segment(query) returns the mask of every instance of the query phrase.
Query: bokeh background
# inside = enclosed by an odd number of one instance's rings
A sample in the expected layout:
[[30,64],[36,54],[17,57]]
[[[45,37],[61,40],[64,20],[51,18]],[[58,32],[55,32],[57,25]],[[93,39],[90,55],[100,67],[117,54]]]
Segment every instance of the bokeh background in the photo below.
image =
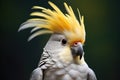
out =
[[[77,16],[77,12],[76,8],[80,9],[82,15],[84,15],[85,19],[86,32],[87,34],[86,38],[86,42],[84,46],[85,56],[86,61],[90,67],[94,70],[98,79],[99,80],[119,80],[120,72],[120,64],[119,60],[120,52],[119,43],[120,39],[119,35],[120,23],[120,1],[118,0],[49,0],[52,1],[53,2],[61,8],[63,12],[65,12],[63,4],[63,2],[67,2],[68,4],[72,6]],[[20,25],[22,23],[31,17],[28,15],[34,10],[31,10],[31,6],[38,5],[50,8],[50,7],[47,2],[48,0],[0,0],[0,28],[1,38],[0,42],[1,50],[0,56],[1,54],[0,73],[2,74],[0,79],[3,80],[29,80],[32,70],[36,68],[40,58],[40,56],[43,50],[43,48],[49,38],[50,35],[44,35],[36,38],[29,42],[27,42],[27,39],[29,35],[30,37],[29,29],[19,32],[20,33],[17,32]]]

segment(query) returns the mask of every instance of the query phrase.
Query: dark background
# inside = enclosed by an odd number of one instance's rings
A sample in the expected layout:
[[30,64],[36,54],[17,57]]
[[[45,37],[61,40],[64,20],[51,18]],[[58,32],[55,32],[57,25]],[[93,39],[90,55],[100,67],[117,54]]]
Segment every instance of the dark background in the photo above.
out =
[[[86,33],[87,33],[85,46],[84,47],[85,53],[85,57],[86,61],[90,67],[94,70],[97,76],[98,80],[119,80],[120,72],[119,74],[120,68],[120,64],[119,60],[120,52],[119,43],[120,39],[119,35],[120,23],[120,5],[119,0],[49,0],[53,2],[61,8],[64,13],[65,11],[63,7],[63,3],[64,1],[68,3],[68,4],[72,6],[77,16],[76,8],[80,9],[82,15],[84,15],[85,19]],[[20,33],[17,32],[20,25],[22,23],[31,17],[28,15],[34,10],[30,10],[32,6],[37,5],[43,6],[48,8],[50,7],[47,2],[47,0],[1,0],[0,3],[0,28],[1,38],[0,42],[1,50],[0,56],[1,54],[1,63],[0,73],[2,74],[0,79],[3,80],[29,80],[32,70],[36,68],[43,48],[49,38],[50,35],[44,35],[36,38],[29,42],[27,42],[27,38],[30,36],[29,29],[19,32]]]

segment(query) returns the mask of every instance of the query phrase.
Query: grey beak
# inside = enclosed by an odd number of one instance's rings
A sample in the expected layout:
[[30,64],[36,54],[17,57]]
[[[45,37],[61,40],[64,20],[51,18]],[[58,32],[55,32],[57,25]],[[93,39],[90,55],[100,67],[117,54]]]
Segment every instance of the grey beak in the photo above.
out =
[[83,52],[83,49],[82,44],[79,42],[77,43],[71,47],[72,55],[75,56],[80,56],[80,60],[82,58],[84,50]]

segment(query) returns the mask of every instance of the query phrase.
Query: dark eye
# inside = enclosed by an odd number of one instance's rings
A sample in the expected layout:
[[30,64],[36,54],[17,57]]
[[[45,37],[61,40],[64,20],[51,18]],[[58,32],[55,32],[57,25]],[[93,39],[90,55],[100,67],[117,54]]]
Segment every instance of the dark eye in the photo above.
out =
[[64,46],[67,42],[67,40],[63,39],[62,38],[62,43]]

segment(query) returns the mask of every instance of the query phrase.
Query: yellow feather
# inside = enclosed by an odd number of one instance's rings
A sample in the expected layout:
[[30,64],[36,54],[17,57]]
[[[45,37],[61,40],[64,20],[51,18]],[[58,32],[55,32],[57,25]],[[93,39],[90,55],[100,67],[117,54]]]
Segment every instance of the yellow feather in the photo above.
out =
[[[47,31],[41,32],[42,34],[49,33],[59,33],[63,34],[68,38],[68,42],[71,43],[77,41],[81,41],[79,42],[84,43],[85,41],[85,32],[84,23],[84,19],[83,15],[81,18],[80,12],[78,9],[79,21],[77,19],[75,15],[71,6],[68,6],[65,2],[64,5],[67,12],[66,14],[62,14],[64,13],[53,3],[49,1],[50,2],[48,2],[53,9],[53,10],[38,6],[35,6],[31,9],[40,9],[43,11],[39,12],[35,12],[31,13],[31,16],[34,16],[38,18],[33,18],[26,21],[24,25],[20,26],[23,27],[19,29],[22,30],[27,28],[31,28],[31,26],[35,27],[39,27],[39,28],[34,28],[33,31],[37,30],[40,28],[43,28],[49,30]],[[34,36],[38,36],[38,34],[34,34]],[[38,31],[40,32],[42,30]]]
[[39,6],[33,6],[32,9],[47,9]]

